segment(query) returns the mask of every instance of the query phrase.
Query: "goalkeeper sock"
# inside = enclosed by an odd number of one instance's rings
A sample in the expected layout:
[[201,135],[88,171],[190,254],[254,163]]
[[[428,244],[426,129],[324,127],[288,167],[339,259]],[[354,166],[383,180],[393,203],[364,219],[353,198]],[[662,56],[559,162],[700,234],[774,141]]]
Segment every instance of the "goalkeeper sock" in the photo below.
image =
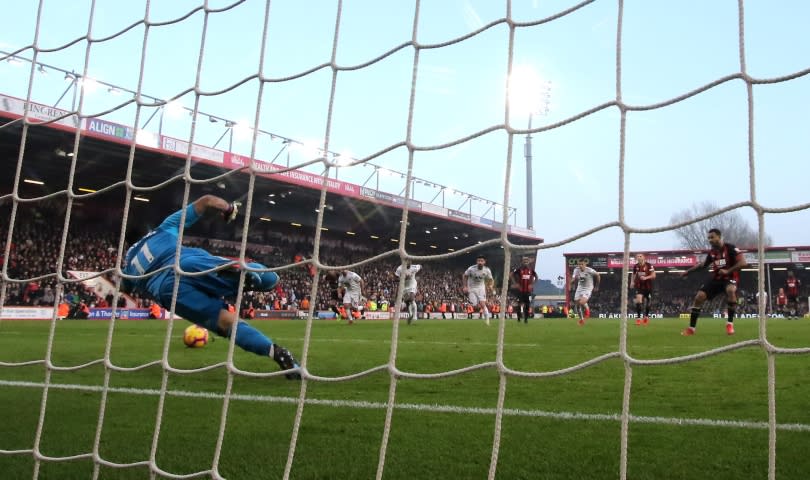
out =
[[273,342],[261,332],[244,321],[239,321],[237,325],[235,343],[241,348],[257,355],[268,356],[270,352]]
[[701,310],[699,307],[693,307],[691,308],[690,321],[690,327],[695,328],[696,328],[697,321]]
[[485,319],[489,319],[490,317],[490,313],[487,307],[484,307],[482,311]]

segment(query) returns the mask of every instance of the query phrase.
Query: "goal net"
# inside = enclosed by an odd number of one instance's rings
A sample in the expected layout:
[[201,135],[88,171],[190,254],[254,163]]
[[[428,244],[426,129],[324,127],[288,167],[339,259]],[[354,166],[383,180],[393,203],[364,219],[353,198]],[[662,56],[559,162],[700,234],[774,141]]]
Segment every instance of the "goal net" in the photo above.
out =
[[[646,444],[668,436],[648,426],[756,431],[749,451],[767,450],[767,478],[777,478],[777,434],[806,443],[810,421],[793,412],[777,422],[777,358],[807,358],[807,343],[772,340],[762,294],[749,338],[647,354],[628,327],[628,279],[632,253],[645,239],[737,209],[756,220],[758,292],[764,292],[768,226],[804,219],[810,205],[801,189],[782,188],[793,166],[779,142],[806,153],[806,143],[796,129],[809,118],[795,106],[806,100],[808,67],[801,54],[748,65],[777,43],[808,46],[801,17],[758,2],[715,4],[669,2],[474,2],[267,1],[127,2],[91,0],[80,6],[42,0],[4,7],[9,31],[0,34],[0,130],[7,181],[2,185],[3,265],[0,336],[9,348],[0,359],[0,399],[11,416],[25,417],[0,440],[0,463],[16,474],[41,478],[64,475],[239,478],[243,477],[322,478],[335,474],[334,458],[349,458],[337,476],[391,478],[418,475],[517,477],[581,475],[665,476],[672,462],[632,461],[651,454]],[[499,311],[509,310],[509,273],[522,255],[554,255],[591,238],[624,246],[619,321],[604,351],[568,329],[564,348],[540,335],[522,343],[502,314],[486,337],[473,333],[446,340],[406,330],[405,312],[393,307],[382,338],[355,330],[321,330],[319,317],[332,293],[325,273],[346,270],[389,271],[385,305],[402,306],[404,278],[394,279],[392,270],[411,261],[449,270],[480,252],[502,251],[492,263]],[[156,314],[168,320],[158,333],[120,319],[143,314],[143,299],[119,292],[127,231],[141,224],[145,209],[165,204],[165,216],[192,203],[202,191],[243,203],[234,239],[221,241],[222,225],[206,225],[203,233],[179,234],[185,244],[223,252],[233,263],[203,272],[184,272],[176,262],[178,276],[215,274],[236,265],[241,274],[269,271],[250,262],[263,260],[285,281],[307,288],[306,320],[268,326],[268,333],[295,351],[303,380],[281,384],[274,366],[242,356],[233,336],[222,356],[208,362],[177,352],[175,339],[187,325],[168,304]],[[666,403],[671,416],[630,408],[635,393],[649,391],[661,377],[637,374],[678,364],[699,365],[754,350],[768,359],[762,374],[767,412],[761,420],[715,419]],[[109,320],[101,337],[91,323],[65,326],[59,304],[84,297],[107,304]],[[717,193],[718,210],[675,225],[661,219],[659,213]],[[384,207],[396,209],[396,218],[385,217],[386,237],[367,229],[372,248],[352,230]],[[489,230],[488,238],[447,237],[449,245],[430,239],[453,221]],[[433,274],[420,288],[459,291],[463,270]],[[543,452],[576,439],[584,450],[551,468]],[[294,187],[318,191],[314,211],[299,220],[289,214],[301,205]],[[420,367],[419,354],[431,359],[431,348],[458,354],[438,369]],[[5,320],[44,312],[50,317],[47,330]],[[241,316],[259,299],[241,286],[233,303]],[[45,331],[44,350],[32,352],[13,345]],[[609,411],[576,409],[589,395],[603,396]],[[398,447],[436,457],[433,464],[395,454]],[[465,415],[467,433],[453,432],[454,421],[429,415]],[[620,366],[620,373],[604,392],[600,383],[609,365]],[[92,170],[112,157],[124,159],[116,170]],[[575,434],[545,429],[554,422],[576,425]],[[113,210],[121,216],[98,228],[91,222]],[[93,335],[104,338],[91,354],[81,349]],[[307,446],[318,434],[341,445]],[[415,233],[419,215],[437,225]],[[434,434],[447,442],[419,450]],[[711,448],[731,448],[716,436]],[[311,234],[295,233],[301,221]],[[261,296],[262,306],[281,299]],[[488,452],[484,459],[463,452]]]

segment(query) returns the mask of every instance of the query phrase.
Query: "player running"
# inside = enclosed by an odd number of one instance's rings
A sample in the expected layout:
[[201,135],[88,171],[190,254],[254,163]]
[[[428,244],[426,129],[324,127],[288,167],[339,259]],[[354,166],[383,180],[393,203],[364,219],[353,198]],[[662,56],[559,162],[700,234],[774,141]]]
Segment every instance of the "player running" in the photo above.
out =
[[484,317],[486,325],[490,325],[490,313],[487,307],[487,296],[491,291],[494,281],[491,271],[486,265],[486,258],[483,254],[476,257],[476,264],[469,267],[464,273],[462,277],[462,289],[464,293],[468,295],[469,302],[473,305],[478,305]]
[[729,336],[735,334],[733,322],[737,304],[736,290],[739,277],[739,270],[747,266],[744,256],[734,245],[724,242],[720,230],[714,228],[708,231],[708,241],[711,247],[704,262],[694,266],[682,273],[683,278],[698,269],[711,267],[712,277],[701,286],[696,295],[691,309],[690,326],[683,331],[681,335],[690,336],[695,334],[697,321],[703,304],[706,300],[710,300],[720,294],[725,293],[727,304],[727,316],[726,331]]
[[588,302],[593,293],[598,292],[599,287],[601,280],[600,274],[592,268],[587,266],[587,260],[583,258],[578,260],[578,266],[574,269],[571,279],[571,284],[577,286],[574,295],[574,309],[579,317],[578,325],[585,326],[585,319],[590,316],[590,312]]
[[[637,316],[636,325],[647,325],[649,321],[650,306],[653,281],[656,277],[656,272],[654,266],[648,262],[646,262],[646,258],[644,254],[640,253],[636,255],[636,263],[633,268],[632,277],[632,284],[635,289],[635,296],[634,300]],[[642,305],[644,308],[644,315],[642,318]]]
[[348,314],[348,324],[352,325],[354,321],[355,312],[359,312],[359,308],[361,304],[361,299],[364,288],[364,281],[361,276],[354,272],[347,270],[342,270],[338,279],[338,285],[340,290],[342,290],[342,299],[345,310]]
[[511,272],[511,279],[514,285],[513,293],[518,300],[518,310],[517,319],[519,324],[522,315],[525,323],[528,323],[529,314],[532,310],[531,299],[531,294],[533,291],[534,284],[538,278],[537,274],[531,266],[531,260],[527,255],[521,258],[521,265]]
[[[417,306],[415,300],[417,289],[417,284],[416,275],[421,269],[421,265],[412,265],[410,261],[405,261],[403,293],[402,298],[405,303],[408,313],[407,324],[409,325],[416,319],[417,311]],[[400,278],[403,274],[402,264],[396,268],[395,275]]]
[[[223,199],[212,195],[204,195],[185,208],[170,215],[156,228],[141,238],[142,231],[135,227],[128,232],[127,241],[132,245],[126,253],[122,270],[124,274],[141,277],[122,279],[122,290],[126,292],[136,291],[150,294],[163,308],[170,309],[176,276],[174,268],[176,261],[184,272],[201,272],[230,263],[229,259],[212,255],[201,248],[180,247],[179,262],[176,256],[181,216],[185,210],[185,228],[189,228],[205,215],[221,214],[228,223],[236,218],[240,203],[229,203]],[[284,371],[300,367],[289,351],[274,342],[252,326],[239,320],[236,313],[230,311],[223,298],[236,297],[241,273],[235,268],[227,268],[198,276],[181,275],[176,299],[175,312],[180,316],[223,337],[229,337],[235,329],[235,342],[240,348],[261,356],[270,356]],[[245,276],[244,291],[269,291],[277,284],[279,277],[275,272],[248,272]],[[301,378],[299,373],[293,372],[286,375],[288,379]],[[247,263],[252,268],[267,268],[259,263]]]
[[784,288],[780,287],[777,294],[776,299],[776,313],[784,316],[787,315],[787,306],[788,302],[787,295],[784,290]]

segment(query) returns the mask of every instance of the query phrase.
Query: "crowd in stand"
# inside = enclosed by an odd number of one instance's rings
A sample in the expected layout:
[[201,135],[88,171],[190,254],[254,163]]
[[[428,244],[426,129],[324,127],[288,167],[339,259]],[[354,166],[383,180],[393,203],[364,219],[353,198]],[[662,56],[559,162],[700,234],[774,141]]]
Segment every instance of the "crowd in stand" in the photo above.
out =
[[[15,279],[32,279],[25,282],[8,282],[5,286],[5,305],[24,306],[53,305],[58,302],[107,308],[113,300],[112,294],[101,298],[78,282],[62,283],[60,296],[55,275],[62,236],[62,224],[51,216],[38,212],[31,215],[17,216],[8,261],[8,275]],[[462,273],[467,266],[463,259],[451,261],[425,263],[418,276],[419,290],[416,300],[419,311],[468,313],[467,297],[462,293]],[[115,267],[118,243],[117,230],[108,226],[89,223],[81,228],[71,228],[65,246],[62,275],[69,279],[68,270],[98,272]],[[244,292],[240,311],[271,310],[296,310],[311,303],[312,271],[296,265],[279,271],[281,280],[277,288],[269,292]],[[270,267],[279,267],[310,256],[313,251],[312,239],[303,235],[265,234],[261,243],[248,242],[245,255],[247,261],[256,261]],[[703,278],[696,274],[685,279],[678,275],[660,272],[655,281],[652,311],[668,316],[677,315],[687,311]],[[394,272],[400,263],[398,257],[393,256],[351,268],[365,280],[365,297],[381,311],[394,302],[399,281]],[[380,253],[372,244],[324,237],[321,242],[320,260],[327,265],[349,265]],[[592,314],[619,312],[621,297],[621,274],[603,274],[600,290],[589,301]],[[241,242],[189,236],[183,240],[186,245],[203,248],[214,254],[237,259],[240,254]],[[755,279],[753,275],[743,275],[740,287],[740,313],[755,313],[757,309]],[[318,283],[316,310],[327,310],[334,295],[334,288],[321,273]],[[8,225],[0,225],[0,256],[5,252]],[[136,306],[146,308],[152,305],[152,299],[130,296]],[[723,310],[722,298],[703,308],[706,313]],[[496,287],[500,287],[500,272],[496,272]],[[495,295],[491,304],[499,303],[500,299]],[[627,296],[632,303],[632,291]],[[125,304],[120,298],[119,307]]]

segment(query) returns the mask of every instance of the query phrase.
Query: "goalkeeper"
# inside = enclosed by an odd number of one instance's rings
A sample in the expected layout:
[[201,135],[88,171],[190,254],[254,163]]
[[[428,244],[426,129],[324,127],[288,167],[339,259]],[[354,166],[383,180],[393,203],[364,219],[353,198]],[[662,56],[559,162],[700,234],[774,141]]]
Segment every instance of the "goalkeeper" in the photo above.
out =
[[[277,344],[246,322],[238,320],[237,313],[229,311],[223,297],[236,297],[241,273],[232,267],[196,276],[180,275],[175,311],[180,316],[223,337],[228,337],[235,330],[235,343],[244,350],[263,356],[269,356],[285,371],[299,366],[289,351]],[[126,240],[132,246],[126,252],[123,274],[142,277],[122,279],[122,290],[129,292],[135,291],[147,293],[166,309],[170,309],[175,280],[174,269],[181,217],[183,210],[179,210],[166,218],[158,227],[144,236],[135,227],[128,232]],[[236,202],[230,203],[214,195],[204,195],[185,208],[185,229],[207,214],[221,214],[226,222],[231,222],[236,218],[240,204]],[[209,270],[230,262],[231,260],[210,254],[206,250],[181,246],[179,264],[182,271],[191,273]],[[278,275],[273,272],[255,272],[248,271],[245,276],[246,280],[244,290],[269,291],[278,283]],[[267,268],[259,263],[247,263],[252,268]],[[286,374],[288,379],[300,378],[299,373]]]

